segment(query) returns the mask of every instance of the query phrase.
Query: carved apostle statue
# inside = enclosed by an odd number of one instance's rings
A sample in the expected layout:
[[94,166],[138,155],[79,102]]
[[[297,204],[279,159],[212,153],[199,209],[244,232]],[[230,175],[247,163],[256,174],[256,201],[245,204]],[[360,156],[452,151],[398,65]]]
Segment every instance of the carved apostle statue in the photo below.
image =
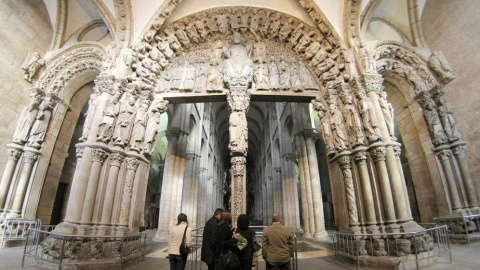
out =
[[279,77],[279,73],[277,65],[275,61],[275,58],[272,56],[268,65],[268,68],[270,83],[271,90],[279,90],[280,86]]
[[246,116],[244,110],[244,106],[241,101],[235,101],[233,104],[233,110],[230,115],[229,122],[229,131],[230,137],[229,144],[229,148],[232,154],[240,154],[245,156],[248,151],[248,132],[247,121]]
[[446,103],[443,97],[444,96],[436,95],[435,98],[437,105],[439,115],[443,126],[447,137],[450,142],[456,141],[460,139],[460,132],[456,121],[453,115],[453,112],[451,107],[450,104]]
[[39,107],[39,110],[34,123],[32,127],[28,141],[28,146],[33,148],[40,149],[43,142],[52,117],[52,111],[55,105],[54,97],[52,95],[48,95],[43,101]]
[[254,71],[254,80],[253,78],[254,84],[254,88],[258,90],[270,90],[270,84],[267,64],[262,63],[264,64],[259,64],[255,66]]
[[358,102],[357,104],[359,113],[362,118],[362,122],[365,133],[370,143],[376,142],[381,139],[381,133],[376,115],[371,100],[367,97],[363,91],[358,91],[357,94]]
[[44,65],[45,65],[45,61],[40,55],[38,52],[30,52],[21,67],[21,68],[24,72],[24,79],[28,81],[28,82],[32,82],[32,79],[40,68]]
[[81,142],[85,142],[88,138],[88,137],[90,130],[96,111],[98,103],[98,95],[94,92],[90,97],[87,111],[85,114],[85,120],[84,124],[81,138],[79,138],[80,143]]
[[148,119],[146,119],[147,113],[149,107],[149,103],[147,100],[143,100],[140,104],[140,108],[138,108],[136,113],[131,136],[130,143],[130,150],[136,151],[139,152],[142,150],[143,142],[145,137],[146,125]]
[[347,149],[347,144],[346,137],[343,124],[344,120],[342,114],[337,108],[337,104],[336,97],[332,96],[329,97],[327,102],[329,107],[330,117],[330,125],[332,133],[332,136],[335,147],[336,150],[340,152]]
[[437,146],[447,142],[447,138],[444,131],[443,127],[433,101],[429,96],[425,96],[422,101],[424,109],[423,111],[434,145]]
[[119,114],[117,119],[113,137],[114,137],[114,141],[115,145],[118,145],[124,147],[128,144],[132,128],[136,110],[135,106],[135,102],[136,102],[135,98],[131,93],[127,93],[121,101],[120,106]]
[[22,113],[14,132],[13,139],[13,143],[17,144],[22,145],[27,142],[31,127],[35,120],[36,119],[40,104],[42,100],[42,96],[40,91],[36,88],[32,88],[30,92],[30,102],[28,106],[23,109]]
[[167,106],[169,102],[162,99],[152,102],[148,110],[147,117],[148,121],[147,122],[145,134],[145,142],[143,148],[146,155],[151,155],[154,149],[155,143],[160,122],[160,118],[161,114],[167,110]]
[[319,117],[320,128],[322,133],[326,149],[327,156],[331,156],[335,154],[335,147],[333,143],[331,129],[330,125],[331,126],[329,117],[327,113],[327,109],[319,97],[312,101],[312,102],[314,106],[314,110],[318,112],[317,113]]
[[119,112],[119,99],[121,94],[117,92],[117,94],[113,96],[109,96],[108,100],[106,101],[103,113],[102,121],[98,128],[97,135],[97,141],[101,141],[107,143],[110,141],[112,136],[116,118]]
[[362,129],[362,124],[360,118],[356,109],[353,103],[353,99],[352,95],[348,92],[344,92],[342,96],[342,100],[344,105],[343,108],[343,113],[345,120],[346,129],[349,137],[350,145],[354,148],[361,145],[364,145],[364,135]]
[[382,91],[379,96],[379,103],[382,110],[383,117],[384,117],[387,128],[387,129],[392,140],[396,140],[394,126],[394,112],[393,107],[387,100],[387,93],[384,91]]

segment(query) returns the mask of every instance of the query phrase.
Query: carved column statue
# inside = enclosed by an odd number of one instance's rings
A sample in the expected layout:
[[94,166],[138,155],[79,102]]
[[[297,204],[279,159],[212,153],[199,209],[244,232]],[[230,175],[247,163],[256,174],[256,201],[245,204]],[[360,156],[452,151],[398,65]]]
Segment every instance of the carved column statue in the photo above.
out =
[[32,126],[28,140],[28,146],[36,149],[40,149],[45,139],[45,136],[49,126],[52,116],[52,112],[55,106],[56,102],[53,95],[49,94],[43,101],[39,107],[38,115],[37,113],[35,120]]
[[232,217],[235,221],[239,215],[246,213],[246,187],[245,183],[246,173],[246,157],[240,156],[235,156],[231,158],[232,170],[232,207],[231,205],[232,213]]
[[327,156],[333,156],[335,153],[335,147],[333,143],[332,133],[330,127],[331,125],[327,109],[320,97],[317,96],[312,102],[314,106],[313,109],[318,112],[317,113],[319,117],[320,127],[325,145],[326,149]]
[[348,84],[343,83],[339,86],[340,90],[340,96],[343,102],[343,114],[345,121],[346,130],[349,138],[350,145],[354,148],[364,145],[365,141],[364,140],[364,135],[362,129],[362,124],[358,113],[353,102],[353,98],[351,94],[349,89]]
[[345,155],[345,156],[340,157],[338,161],[343,175],[346,194],[348,211],[350,223],[350,226],[359,226],[358,215],[358,211],[356,202],[356,198],[354,185],[350,162],[351,162],[349,156]]
[[14,132],[12,143],[21,145],[25,144],[28,140],[31,128],[34,123],[38,113],[40,103],[42,102],[42,92],[36,88],[32,88],[30,91],[30,101],[29,105],[25,108],[23,110]]
[[422,97],[420,103],[424,109],[423,112],[434,146],[439,146],[439,145],[447,143],[447,137],[443,128],[440,118],[436,109],[435,108],[435,103],[431,98],[428,93],[424,92]]
[[327,102],[329,107],[330,125],[332,133],[333,143],[334,141],[335,149],[340,152],[347,150],[347,144],[348,146],[347,138],[344,127],[344,119],[341,112],[337,109],[337,97],[333,95],[330,95],[327,100]]
[[128,157],[126,160],[127,167],[126,170],[126,178],[122,198],[120,214],[119,221],[119,225],[125,228],[128,227],[130,211],[131,203],[132,193],[136,172],[138,167],[140,163],[138,159],[134,157]]
[[451,108],[450,104],[446,103],[444,97],[444,93],[443,86],[437,86],[432,90],[433,96],[436,102],[437,108],[438,113],[446,135],[449,142],[454,142],[459,140],[461,136],[457,123],[454,117],[452,108]]

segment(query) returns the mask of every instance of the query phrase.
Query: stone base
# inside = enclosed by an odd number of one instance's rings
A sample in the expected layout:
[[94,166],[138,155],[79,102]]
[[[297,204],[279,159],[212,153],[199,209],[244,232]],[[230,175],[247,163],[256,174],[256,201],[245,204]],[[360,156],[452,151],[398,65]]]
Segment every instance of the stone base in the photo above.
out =
[[456,244],[467,244],[475,242],[480,242],[480,232],[473,232],[475,233],[463,234],[449,234],[449,238],[451,243]]
[[[354,258],[340,254],[335,255],[336,260],[357,266],[357,263],[360,268],[390,269],[401,270],[412,269],[417,269],[416,257],[414,253],[406,256],[399,257],[387,256],[359,256],[358,261]],[[435,262],[435,256],[434,251],[429,251],[427,252],[423,252],[418,254],[418,265],[419,267],[428,265]]]
[[[122,269],[127,266],[134,265],[140,263],[143,259],[142,254],[136,254],[128,255],[123,258],[123,263],[120,258],[112,259],[107,259],[87,260],[83,261],[81,260],[68,262],[67,260],[62,263],[62,269],[73,270],[83,269],[88,270],[103,270],[118,269]],[[58,269],[58,264],[43,261],[39,261],[39,265],[52,269]]]

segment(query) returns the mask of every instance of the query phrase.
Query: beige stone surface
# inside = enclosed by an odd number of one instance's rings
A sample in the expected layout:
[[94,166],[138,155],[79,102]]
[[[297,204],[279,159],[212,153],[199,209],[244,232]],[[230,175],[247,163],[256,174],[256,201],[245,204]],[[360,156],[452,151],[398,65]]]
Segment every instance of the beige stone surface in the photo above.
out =
[[480,158],[480,128],[478,121],[480,114],[480,93],[479,89],[480,79],[478,75],[480,71],[480,41],[479,28],[480,18],[479,13],[480,3],[476,1],[464,0],[455,1],[443,0],[427,1],[422,17],[423,32],[428,46],[433,50],[439,50],[443,52],[456,76],[445,88],[445,98],[452,106],[464,140],[468,143],[468,150],[467,155],[473,178],[479,188],[480,166],[476,166]]

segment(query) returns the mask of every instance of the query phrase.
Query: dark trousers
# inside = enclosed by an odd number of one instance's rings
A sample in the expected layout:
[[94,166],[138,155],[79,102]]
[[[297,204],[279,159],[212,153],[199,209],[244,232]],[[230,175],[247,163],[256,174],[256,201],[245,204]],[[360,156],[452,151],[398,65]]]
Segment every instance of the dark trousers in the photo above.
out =
[[181,257],[183,256],[170,254],[169,253],[170,270],[184,270],[186,265],[187,258]]
[[291,267],[291,262],[285,263],[287,264],[279,265],[275,265],[277,266],[271,265],[267,262],[265,262],[266,264],[266,270],[289,270],[293,269]]
[[207,264],[208,268],[208,270],[214,270],[214,263],[210,264]]

